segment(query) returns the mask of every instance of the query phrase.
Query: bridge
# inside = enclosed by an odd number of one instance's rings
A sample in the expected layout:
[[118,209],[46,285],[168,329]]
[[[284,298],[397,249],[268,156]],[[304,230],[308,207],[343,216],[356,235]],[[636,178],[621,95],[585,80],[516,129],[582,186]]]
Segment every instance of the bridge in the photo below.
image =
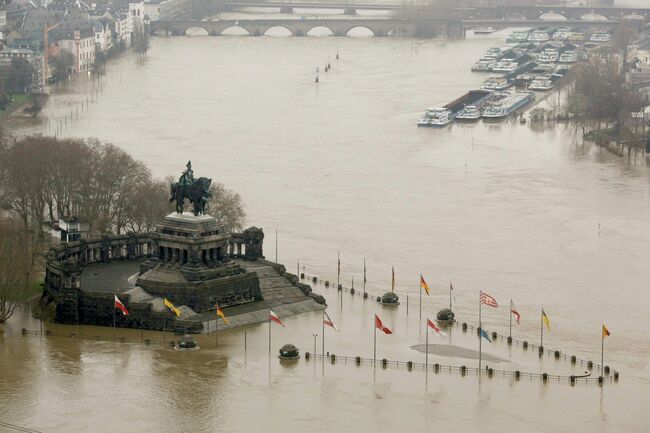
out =
[[[479,7],[457,8],[452,10],[452,16],[458,19],[470,20],[504,19],[537,20],[547,14],[559,15],[567,20],[591,20],[595,17],[610,21],[616,21],[633,18],[649,20],[650,16],[650,8],[585,7],[561,6],[494,6],[490,7]],[[325,9],[344,10],[346,14],[353,15],[357,10],[396,11],[408,9],[417,9],[417,6],[407,5],[367,4],[350,2],[340,3],[333,2],[283,1],[261,1],[249,0],[247,1],[226,1],[222,3],[222,10],[235,10],[239,8],[270,8],[279,9],[284,13],[291,13],[295,9]]]
[[233,28],[241,28],[245,30],[252,36],[263,36],[268,30],[279,27],[286,29],[294,36],[305,36],[316,27],[329,29],[336,36],[346,36],[353,28],[364,28],[369,30],[376,36],[402,36],[402,37],[443,35],[453,39],[465,37],[461,21],[439,20],[413,21],[398,19],[324,19],[257,19],[201,21],[194,20],[162,21],[152,23],[150,29],[153,34],[162,34],[176,36],[186,35],[187,29],[197,28],[205,30],[208,35],[217,36],[222,35],[225,30]]
[[[451,39],[465,38],[466,29],[488,26],[499,27],[534,27],[567,25],[567,21],[562,20],[492,19],[454,20],[449,19],[431,20],[414,20],[391,18],[370,19],[366,18],[351,19],[321,18],[313,19],[257,19],[204,21],[194,20],[162,21],[151,23],[151,33],[178,36],[186,35],[189,29],[203,29],[208,35],[217,36],[222,35],[227,30],[233,28],[242,28],[251,36],[264,36],[271,28],[283,28],[287,30],[294,36],[307,36],[312,29],[319,28],[327,28],[334,36],[346,36],[353,28],[366,28],[375,36],[416,37],[422,37],[445,36]],[[603,21],[571,21],[569,25],[574,28],[599,28],[610,29],[617,25],[618,21],[607,20]]]

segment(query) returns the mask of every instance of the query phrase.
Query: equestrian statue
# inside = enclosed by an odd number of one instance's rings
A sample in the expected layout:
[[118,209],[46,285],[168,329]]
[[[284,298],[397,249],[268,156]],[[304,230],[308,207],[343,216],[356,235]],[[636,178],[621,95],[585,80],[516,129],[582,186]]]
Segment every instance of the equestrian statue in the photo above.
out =
[[193,213],[196,216],[206,213],[208,201],[213,195],[209,190],[212,180],[213,179],[202,177],[194,179],[191,161],[187,161],[186,168],[182,173],[178,182],[171,183],[171,195],[169,202],[176,201],[176,212],[182,214],[184,210],[184,203],[186,198],[193,206]]

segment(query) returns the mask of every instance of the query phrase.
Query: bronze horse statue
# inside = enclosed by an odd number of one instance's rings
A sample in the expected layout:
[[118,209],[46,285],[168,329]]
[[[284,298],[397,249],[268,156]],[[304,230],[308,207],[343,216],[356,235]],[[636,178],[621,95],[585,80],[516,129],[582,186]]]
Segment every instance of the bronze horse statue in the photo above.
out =
[[212,194],[209,190],[212,180],[211,178],[200,177],[192,182],[191,184],[182,184],[178,182],[173,182],[171,185],[171,193],[170,202],[176,200],[176,212],[183,214],[184,209],[184,202],[187,198],[193,206],[193,213],[197,216],[205,213],[207,207],[207,203]]

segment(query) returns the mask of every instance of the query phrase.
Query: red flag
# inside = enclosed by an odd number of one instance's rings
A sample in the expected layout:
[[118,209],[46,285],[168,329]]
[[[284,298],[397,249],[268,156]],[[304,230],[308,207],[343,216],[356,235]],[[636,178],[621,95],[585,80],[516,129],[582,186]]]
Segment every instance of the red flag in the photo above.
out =
[[445,337],[446,335],[444,332],[429,319],[427,319],[427,326],[433,329],[436,333],[437,334],[442,337]]
[[331,327],[337,331],[339,331],[339,330],[326,312],[324,312],[325,319],[324,320],[324,324]]
[[274,311],[273,310],[269,310],[269,319],[274,322],[284,327],[285,326]]
[[498,307],[498,303],[497,302],[494,298],[487,294],[481,291],[480,294],[480,300],[481,304],[484,304],[493,307]]
[[116,295],[114,295],[114,308],[116,308],[120,310],[122,312],[123,316],[128,316],[129,314],[128,310],[126,308]]
[[515,317],[517,325],[518,324],[520,324],[520,314],[517,310],[514,304],[511,299],[510,304],[511,312]]
[[375,326],[376,328],[381,330],[382,331],[386,334],[392,334],[393,332],[387,327],[383,325],[383,323],[377,314],[375,314]]

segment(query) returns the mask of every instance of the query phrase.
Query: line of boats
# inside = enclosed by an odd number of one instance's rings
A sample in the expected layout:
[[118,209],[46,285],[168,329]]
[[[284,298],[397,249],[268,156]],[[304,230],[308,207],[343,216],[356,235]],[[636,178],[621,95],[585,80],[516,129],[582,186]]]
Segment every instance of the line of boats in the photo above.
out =
[[454,121],[469,122],[477,121],[482,118],[488,120],[500,120],[506,117],[534,101],[536,95],[530,91],[518,92],[498,92],[482,90],[473,90],[459,98],[442,107],[427,108],[423,116],[417,123],[419,127],[442,127],[446,126]]

